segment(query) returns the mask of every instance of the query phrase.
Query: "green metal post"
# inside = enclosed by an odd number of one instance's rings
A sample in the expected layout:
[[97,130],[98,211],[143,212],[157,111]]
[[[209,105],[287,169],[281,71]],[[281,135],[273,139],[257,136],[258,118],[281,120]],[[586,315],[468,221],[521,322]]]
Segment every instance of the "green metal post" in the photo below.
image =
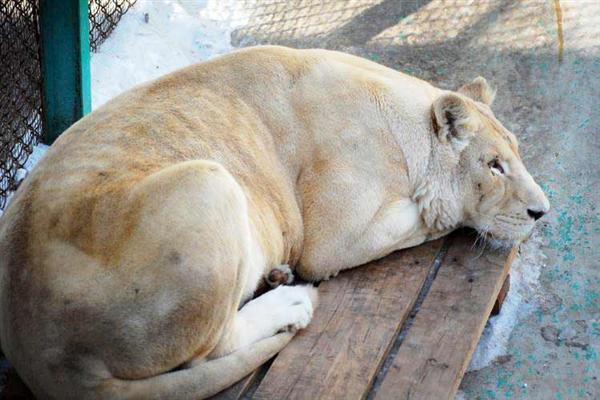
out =
[[87,0],[41,0],[40,9],[41,59],[42,68],[44,130],[46,143],[51,144],[65,130],[91,110],[90,55],[88,10]]

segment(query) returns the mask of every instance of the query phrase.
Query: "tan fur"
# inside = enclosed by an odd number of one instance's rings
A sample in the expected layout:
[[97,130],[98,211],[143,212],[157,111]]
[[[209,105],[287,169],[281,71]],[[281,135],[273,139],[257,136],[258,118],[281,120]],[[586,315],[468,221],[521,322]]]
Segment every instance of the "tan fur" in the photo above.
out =
[[[461,225],[470,225],[502,240],[521,240],[534,225],[526,209],[547,210],[548,202],[520,161],[514,136],[497,121],[488,107],[494,94],[482,77],[457,92],[443,91],[417,79],[354,56],[323,50],[295,50],[271,46],[247,49],[178,71],[121,95],[72,126],[57,141],[17,193],[0,221],[0,331],[2,350],[39,398],[87,398],[114,399],[153,398],[190,399],[208,396],[238,380],[285,345],[292,334],[279,334],[245,346],[238,307],[252,295],[262,277],[279,264],[291,264],[304,279],[323,280],[343,270],[440,236]],[[511,172],[497,177],[488,165],[497,156]]]

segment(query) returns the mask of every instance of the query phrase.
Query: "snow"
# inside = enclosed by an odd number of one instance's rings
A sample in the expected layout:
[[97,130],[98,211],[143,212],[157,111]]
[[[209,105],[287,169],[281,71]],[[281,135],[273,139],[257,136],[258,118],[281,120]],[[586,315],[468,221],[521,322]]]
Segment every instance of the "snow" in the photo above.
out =
[[49,147],[49,146],[41,143],[34,146],[33,151],[29,156],[27,161],[25,164],[25,169],[30,172],[33,168],[39,161],[43,156]]
[[478,370],[491,364],[497,357],[507,354],[510,335],[520,319],[526,318],[533,310],[537,292],[539,288],[539,276],[544,264],[545,256],[542,251],[541,234],[534,233],[526,242],[521,244],[519,254],[511,266],[510,273],[510,288],[502,308],[500,314],[489,319],[468,367],[468,371]]
[[163,1],[139,0],[124,16],[111,35],[91,57],[92,91],[92,107],[96,108],[120,93],[136,85],[155,78],[182,67],[232,51],[230,40],[232,30],[248,22],[241,11],[242,3],[230,0],[186,1]]
[[[92,82],[92,104],[94,109],[131,87],[187,65],[231,51],[230,36],[234,29],[245,24],[247,20],[241,8],[242,3],[231,0],[213,1],[164,1],[140,0],[125,15],[111,35],[92,56],[91,62]],[[540,271],[544,258],[541,249],[539,236],[534,236],[522,245],[520,254],[511,267],[511,287],[500,314],[489,320],[468,368],[472,371],[484,368],[499,356],[506,354],[508,342],[514,326],[531,311],[532,305],[528,300],[535,297]],[[25,168],[30,171],[48,148],[44,145],[37,145]]]

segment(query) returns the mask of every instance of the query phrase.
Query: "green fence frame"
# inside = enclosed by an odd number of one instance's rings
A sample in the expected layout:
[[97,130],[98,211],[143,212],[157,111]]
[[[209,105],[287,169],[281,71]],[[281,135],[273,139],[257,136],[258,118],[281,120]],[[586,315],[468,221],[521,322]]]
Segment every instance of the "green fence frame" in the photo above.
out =
[[88,7],[87,0],[40,0],[40,21],[43,110],[43,127],[46,144],[52,144],[61,133],[82,117],[91,111],[90,50]]

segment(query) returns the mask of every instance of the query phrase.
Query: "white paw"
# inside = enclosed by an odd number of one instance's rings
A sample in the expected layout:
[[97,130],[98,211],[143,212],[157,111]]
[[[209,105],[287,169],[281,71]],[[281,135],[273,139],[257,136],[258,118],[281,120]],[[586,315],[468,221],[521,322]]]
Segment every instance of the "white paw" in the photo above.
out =
[[286,287],[281,287],[286,289],[283,294],[285,301],[286,308],[284,311],[285,318],[287,323],[280,329],[293,332],[307,327],[312,318],[314,309],[316,308],[318,296],[318,290],[311,285],[302,285],[304,286]]
[[311,285],[302,285],[300,286],[280,286],[275,289],[268,292],[247,304],[242,310],[245,313],[252,314],[252,318],[255,323],[263,326],[271,335],[282,331],[294,331],[305,328],[311,321],[314,309],[317,304],[318,294],[318,290]]

